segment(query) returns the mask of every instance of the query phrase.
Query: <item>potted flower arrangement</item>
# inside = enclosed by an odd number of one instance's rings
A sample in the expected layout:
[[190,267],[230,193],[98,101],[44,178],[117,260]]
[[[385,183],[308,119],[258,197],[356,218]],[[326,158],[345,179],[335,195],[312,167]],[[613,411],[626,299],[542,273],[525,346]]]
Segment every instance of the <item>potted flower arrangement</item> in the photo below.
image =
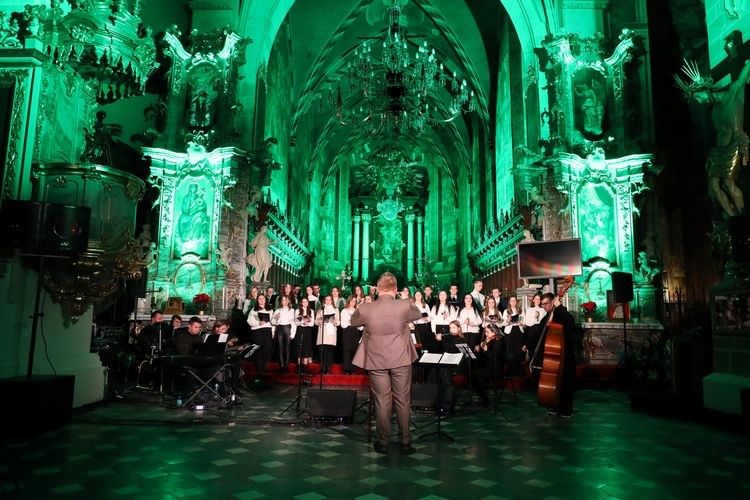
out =
[[585,302],[580,305],[587,322],[594,322],[595,313],[597,308],[597,304],[592,301],[588,301],[590,302]]
[[192,300],[193,305],[195,306],[198,311],[198,315],[205,315],[205,311],[210,302],[210,296],[204,293],[196,294]]

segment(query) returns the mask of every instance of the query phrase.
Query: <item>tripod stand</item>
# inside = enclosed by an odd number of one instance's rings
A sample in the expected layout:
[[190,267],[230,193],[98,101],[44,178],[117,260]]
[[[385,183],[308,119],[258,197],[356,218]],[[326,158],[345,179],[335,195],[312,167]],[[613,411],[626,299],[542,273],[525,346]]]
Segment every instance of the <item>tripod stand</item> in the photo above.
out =
[[[297,396],[295,400],[287,406],[287,408],[280,413],[280,417],[294,406],[298,416],[301,412],[301,409],[300,409],[302,397],[301,390],[303,378],[302,373],[302,352],[304,340],[304,329],[299,330],[300,335],[298,349],[298,379]],[[322,381],[322,375],[321,378]]]

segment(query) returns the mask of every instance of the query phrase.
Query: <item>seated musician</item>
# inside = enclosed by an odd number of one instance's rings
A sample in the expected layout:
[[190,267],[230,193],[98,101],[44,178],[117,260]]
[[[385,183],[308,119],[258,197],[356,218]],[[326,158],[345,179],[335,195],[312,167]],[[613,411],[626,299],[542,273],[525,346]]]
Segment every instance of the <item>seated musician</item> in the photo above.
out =
[[179,355],[189,355],[195,350],[195,346],[203,342],[203,340],[199,334],[201,330],[203,322],[198,316],[192,316],[189,321],[187,329],[181,329],[177,330],[174,340],[176,353]]
[[[217,319],[214,323],[209,335],[216,334],[228,334],[228,340],[225,348],[225,352],[235,352],[239,353],[243,347],[230,331],[230,325],[228,321],[223,319]],[[240,376],[241,369],[238,357],[236,362],[228,365],[229,374],[228,378],[232,389],[236,391]],[[224,383],[224,374],[222,373],[216,378],[220,383]],[[223,388],[226,394],[226,388]]]
[[170,324],[164,327],[163,328],[162,337],[162,341],[164,348],[168,351],[174,351],[174,339],[175,331],[182,327],[182,319],[180,315],[173,315],[170,320]]
[[144,354],[150,354],[151,348],[157,346],[160,333],[162,334],[162,339],[164,338],[162,329],[163,315],[162,311],[156,310],[151,313],[151,323],[147,326],[139,330],[135,329],[133,334],[140,351]]
[[[456,345],[461,344],[467,345],[467,344],[461,324],[458,320],[452,320],[449,325],[449,334],[436,334],[437,340],[442,343],[443,352],[448,353],[457,353],[461,352]],[[439,366],[439,383],[453,385],[453,380],[452,376],[454,372],[453,368],[446,366]]]
[[486,388],[489,380],[496,377],[502,373],[503,365],[503,343],[499,328],[492,324],[488,324],[484,329],[481,342],[474,349],[477,359],[472,369],[472,380],[475,392],[479,395],[479,405],[485,407],[489,405],[489,399]]

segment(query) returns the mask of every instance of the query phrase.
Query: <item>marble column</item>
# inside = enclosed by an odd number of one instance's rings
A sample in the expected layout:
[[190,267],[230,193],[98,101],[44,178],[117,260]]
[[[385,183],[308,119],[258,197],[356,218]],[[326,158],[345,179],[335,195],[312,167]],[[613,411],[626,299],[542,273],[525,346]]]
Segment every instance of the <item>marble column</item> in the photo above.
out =
[[422,267],[425,256],[424,251],[424,216],[420,215],[417,218],[417,256],[416,254],[417,262],[417,272],[422,273],[423,271]]
[[352,275],[356,277],[360,277],[360,247],[361,243],[360,238],[361,238],[360,231],[361,216],[358,214],[352,217],[353,223],[353,232],[352,265]]
[[410,282],[414,277],[414,257],[415,253],[414,236],[414,228],[415,214],[410,213],[405,215],[405,220],[407,224],[407,278]]
[[369,281],[370,249],[370,223],[372,219],[372,214],[361,214],[362,224],[362,265],[361,278],[363,283],[367,283]]

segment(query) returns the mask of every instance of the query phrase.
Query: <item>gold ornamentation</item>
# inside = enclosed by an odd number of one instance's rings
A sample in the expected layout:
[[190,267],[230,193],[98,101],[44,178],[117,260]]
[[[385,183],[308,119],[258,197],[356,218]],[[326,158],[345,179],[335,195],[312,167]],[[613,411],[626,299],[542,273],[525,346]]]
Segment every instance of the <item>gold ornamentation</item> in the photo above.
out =
[[18,149],[19,145],[20,135],[22,130],[25,102],[29,73],[25,70],[0,70],[0,86],[9,87],[14,87],[14,92],[12,110],[9,130],[10,130],[7,153],[5,162],[6,170],[2,196],[3,199],[14,199],[16,187],[16,167],[20,157]]

